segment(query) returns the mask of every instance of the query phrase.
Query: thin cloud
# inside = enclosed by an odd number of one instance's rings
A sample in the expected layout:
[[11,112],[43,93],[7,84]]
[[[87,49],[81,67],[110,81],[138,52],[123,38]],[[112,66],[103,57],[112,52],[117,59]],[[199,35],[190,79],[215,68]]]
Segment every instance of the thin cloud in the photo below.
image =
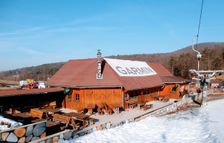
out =
[[71,20],[72,21],[59,25],[50,27],[46,26],[39,27],[35,27],[24,29],[19,29],[15,31],[3,33],[0,33],[0,38],[7,38],[17,36],[23,36],[37,34],[52,33],[61,32],[65,32],[84,31],[90,31],[88,32],[95,31],[103,31],[114,30],[115,28],[115,27],[106,26],[108,27],[97,26],[94,26],[90,24],[95,21],[102,20],[103,17],[105,17],[105,15],[100,15],[96,16],[95,16],[83,18]]
[[46,29],[43,27],[31,27],[33,28],[21,29],[17,30],[13,32],[4,33],[0,33],[0,37],[9,36],[14,36],[18,35],[27,34],[40,31]]
[[26,53],[30,55],[41,56],[46,56],[46,54],[40,51],[30,48],[21,47],[17,49],[19,49],[19,50]]

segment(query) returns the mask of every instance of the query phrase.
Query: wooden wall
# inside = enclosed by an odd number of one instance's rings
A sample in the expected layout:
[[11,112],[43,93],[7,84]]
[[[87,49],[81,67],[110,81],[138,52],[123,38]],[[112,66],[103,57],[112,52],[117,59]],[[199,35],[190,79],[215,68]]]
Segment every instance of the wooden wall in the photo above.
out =
[[[122,100],[123,102],[122,95],[122,89],[120,88],[108,88],[106,89],[73,89],[69,98],[69,95],[66,95],[66,97],[63,103],[63,107],[77,110],[81,110],[85,108],[89,105],[100,105],[101,103],[105,103],[110,106],[117,106],[122,107]],[[79,100],[76,100],[77,93],[79,96]]]
[[143,89],[132,91],[128,91],[125,95],[126,98],[127,94],[128,94],[130,98],[137,98],[138,102],[148,102],[153,100],[153,96],[158,96],[158,91],[162,88],[160,87],[153,87],[155,88]]
[[[178,99],[182,97],[180,93],[182,85],[183,87],[184,85],[184,90],[186,90],[186,88],[187,84],[166,84],[159,93],[160,96],[164,96],[169,98]],[[176,90],[171,90],[175,87],[173,86],[177,86]]]

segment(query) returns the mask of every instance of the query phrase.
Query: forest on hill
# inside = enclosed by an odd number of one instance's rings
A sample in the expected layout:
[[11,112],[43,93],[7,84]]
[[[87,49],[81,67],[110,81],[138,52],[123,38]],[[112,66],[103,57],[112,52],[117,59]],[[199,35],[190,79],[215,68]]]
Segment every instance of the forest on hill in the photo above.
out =
[[[121,55],[111,56],[109,57],[112,58],[124,59],[133,60],[137,60],[151,62],[158,62],[162,64],[167,68],[176,76],[180,76],[185,78],[189,78],[189,69],[195,69],[197,68],[197,64],[196,53],[192,51],[191,47],[189,46],[173,52],[168,53],[148,54]],[[29,78],[31,78],[35,80],[46,80],[51,77],[63,66],[64,62],[59,62],[61,63],[56,63],[44,64],[39,66],[27,67],[24,68],[0,72],[0,79],[7,80],[21,80]],[[202,58],[200,62],[200,69],[208,70],[209,69],[224,69],[224,43],[200,43],[202,44],[198,44],[197,49],[201,52],[202,56]]]

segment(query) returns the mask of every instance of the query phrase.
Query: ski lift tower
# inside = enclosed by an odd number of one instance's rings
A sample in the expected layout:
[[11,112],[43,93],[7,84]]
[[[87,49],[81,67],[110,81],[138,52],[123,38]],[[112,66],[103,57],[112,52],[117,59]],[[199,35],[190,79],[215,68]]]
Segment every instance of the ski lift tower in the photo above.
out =
[[196,85],[199,85],[196,88],[197,93],[193,93],[193,95],[191,95],[194,102],[200,105],[202,105],[205,100],[206,102],[207,96],[211,93],[208,93],[208,85],[212,80],[216,79],[216,75],[224,73],[224,70],[200,70],[200,61],[202,57],[201,53],[198,51],[194,49],[194,43],[192,46],[192,50],[196,52],[197,53],[198,69],[198,70],[193,69],[189,70],[192,75],[193,75],[192,80],[195,81],[196,81]]
[[[219,74],[224,73],[224,70],[200,70],[200,61],[202,57],[201,53],[197,50],[196,51],[195,46],[197,47],[198,40],[199,36],[200,29],[202,16],[203,10],[204,0],[201,0],[201,6],[200,10],[199,21],[198,25],[197,34],[193,40],[192,46],[192,50],[196,52],[197,54],[197,64],[198,62],[197,70],[193,69],[190,70],[190,72],[193,76],[192,80],[195,81],[196,81],[197,88],[196,93],[190,94],[194,102],[200,105],[202,105],[202,104],[204,100],[204,96],[206,100],[209,93],[208,92],[208,85],[211,81],[215,79],[216,74]],[[190,82],[189,86],[191,84]]]

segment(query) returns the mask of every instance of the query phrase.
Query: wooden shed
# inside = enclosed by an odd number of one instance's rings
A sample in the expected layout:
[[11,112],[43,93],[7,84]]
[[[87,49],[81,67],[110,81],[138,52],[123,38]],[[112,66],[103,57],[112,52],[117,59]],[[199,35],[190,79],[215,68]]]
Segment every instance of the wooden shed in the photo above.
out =
[[61,105],[64,98],[64,89],[62,88],[45,88],[44,89],[40,89],[20,90],[15,90],[17,89],[9,90],[4,90],[0,91],[0,112],[3,112],[9,110],[10,108],[14,110],[13,111],[17,110],[22,111],[28,111],[32,108],[40,107],[45,106],[54,106],[59,107],[63,106]]
[[159,96],[163,96],[168,98],[177,99],[182,98],[183,95],[187,93],[187,90],[189,81],[180,77],[173,76],[165,67],[160,64],[156,63],[154,63],[150,65],[156,70],[159,75],[161,80],[162,80],[163,84],[162,88],[159,90],[158,94]]

